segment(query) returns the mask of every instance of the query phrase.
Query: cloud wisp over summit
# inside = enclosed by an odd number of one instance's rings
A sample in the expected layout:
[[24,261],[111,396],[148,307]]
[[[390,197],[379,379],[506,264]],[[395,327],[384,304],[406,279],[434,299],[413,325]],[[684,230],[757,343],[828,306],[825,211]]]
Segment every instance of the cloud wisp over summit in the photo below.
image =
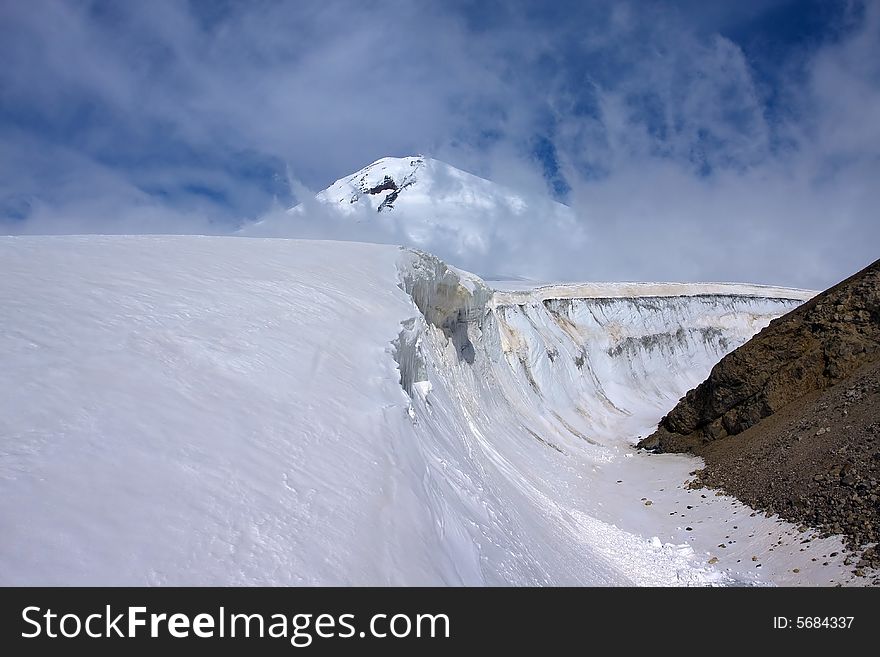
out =
[[[300,199],[290,179],[316,190],[384,155],[426,154],[505,185],[551,195],[573,207],[585,238],[577,254],[563,258],[548,256],[566,238],[545,229],[539,216],[511,217],[511,233],[530,236],[519,257],[539,262],[544,278],[737,280],[824,287],[877,257],[880,197],[880,2],[798,2],[766,0],[735,8],[732,3],[662,2],[373,2],[115,2],[43,0],[29,3],[0,0],[0,233],[148,232],[223,233]],[[508,249],[487,249],[483,271],[512,271]]]

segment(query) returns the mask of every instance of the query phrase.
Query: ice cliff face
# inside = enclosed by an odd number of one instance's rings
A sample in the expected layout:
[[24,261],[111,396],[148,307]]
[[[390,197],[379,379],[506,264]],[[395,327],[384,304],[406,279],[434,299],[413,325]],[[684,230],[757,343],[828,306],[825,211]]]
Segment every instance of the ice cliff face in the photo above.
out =
[[[399,264],[400,287],[412,297],[415,314],[404,322],[393,349],[421,457],[438,476],[425,478],[425,487],[443,540],[460,547],[454,577],[494,584],[556,582],[560,571],[578,573],[578,554],[589,560],[592,583],[620,582],[611,573],[624,562],[637,582],[662,585],[751,580],[749,574],[722,575],[690,563],[696,547],[684,542],[686,534],[669,515],[626,510],[615,498],[633,494],[617,484],[643,485],[654,500],[687,493],[678,488],[694,465],[682,462],[679,473],[652,485],[644,456],[634,454],[629,446],[652,429],[666,408],[703,377],[720,358],[777,317],[809,298],[810,292],[744,285],[609,284],[492,290],[482,280],[447,266],[432,256],[406,250]],[[637,536],[646,532],[668,539],[644,543]],[[500,540],[496,528],[505,526],[506,537]],[[662,492],[669,485],[680,493]]]
[[420,375],[435,389],[446,384],[451,397],[497,395],[498,389],[513,415],[522,412],[519,421],[537,436],[547,432],[547,427],[530,426],[538,416],[548,423],[559,443],[575,439],[592,442],[608,436],[610,428],[631,430],[625,438],[633,442],[667,406],[700,381],[717,361],[753,336],[772,319],[791,310],[811,296],[809,292],[771,287],[728,284],[611,284],[542,286],[533,289],[493,290],[477,278],[447,267],[433,256],[415,253],[401,266],[402,284],[424,316],[421,335],[411,327],[409,342],[420,341]]

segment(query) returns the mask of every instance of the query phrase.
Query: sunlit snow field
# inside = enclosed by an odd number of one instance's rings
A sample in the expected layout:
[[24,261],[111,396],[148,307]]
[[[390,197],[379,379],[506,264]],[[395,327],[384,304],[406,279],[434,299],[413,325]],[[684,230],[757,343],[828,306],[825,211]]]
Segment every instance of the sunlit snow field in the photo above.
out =
[[735,285],[617,285],[567,286],[489,285],[430,256],[392,246],[234,237],[108,237],[0,237],[0,584],[653,585],[825,584],[846,579],[840,559],[818,569],[811,557],[840,549],[840,542],[815,540],[805,549],[795,528],[761,516],[726,497],[683,487],[698,459],[637,453],[632,446],[720,357],[811,294],[799,290]]

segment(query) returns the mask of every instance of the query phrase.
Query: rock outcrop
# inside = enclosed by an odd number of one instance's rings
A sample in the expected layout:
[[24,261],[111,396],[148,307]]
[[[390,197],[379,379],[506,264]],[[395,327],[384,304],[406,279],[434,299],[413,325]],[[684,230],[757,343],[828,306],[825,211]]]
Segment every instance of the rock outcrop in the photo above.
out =
[[[858,554],[847,558],[856,575],[870,576],[880,565],[880,501],[880,260],[772,323],[752,339],[723,358],[713,369],[708,379],[686,395],[661,422],[656,432],[640,442],[638,446],[660,452],[692,452],[704,458],[705,466],[688,485],[721,489],[760,511],[818,529],[822,535],[843,535],[849,548]],[[812,547],[807,537],[802,551]],[[816,554],[813,561],[832,556]]]
[[863,270],[774,321],[751,340],[723,358],[712,370],[708,379],[691,391],[662,419],[656,432],[639,443],[640,447],[666,452],[694,451],[706,443],[738,435],[793,402],[839,383],[867,364],[880,360],[880,259]]

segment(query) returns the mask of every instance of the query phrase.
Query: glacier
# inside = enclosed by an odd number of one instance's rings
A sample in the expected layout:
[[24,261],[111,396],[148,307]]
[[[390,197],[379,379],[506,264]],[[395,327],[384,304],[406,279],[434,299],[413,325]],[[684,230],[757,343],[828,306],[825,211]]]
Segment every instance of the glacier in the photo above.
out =
[[415,249],[351,242],[223,237],[0,237],[0,350],[0,583],[7,585],[713,585],[824,584],[845,579],[841,562],[817,569],[812,552],[840,550],[838,538],[814,539],[805,551],[799,529],[753,512],[733,499],[690,489],[685,483],[699,459],[638,453],[632,446],[686,390],[702,380],[716,361],[771,321],[813,295],[808,291],[754,285],[649,283],[539,284],[486,281]]

